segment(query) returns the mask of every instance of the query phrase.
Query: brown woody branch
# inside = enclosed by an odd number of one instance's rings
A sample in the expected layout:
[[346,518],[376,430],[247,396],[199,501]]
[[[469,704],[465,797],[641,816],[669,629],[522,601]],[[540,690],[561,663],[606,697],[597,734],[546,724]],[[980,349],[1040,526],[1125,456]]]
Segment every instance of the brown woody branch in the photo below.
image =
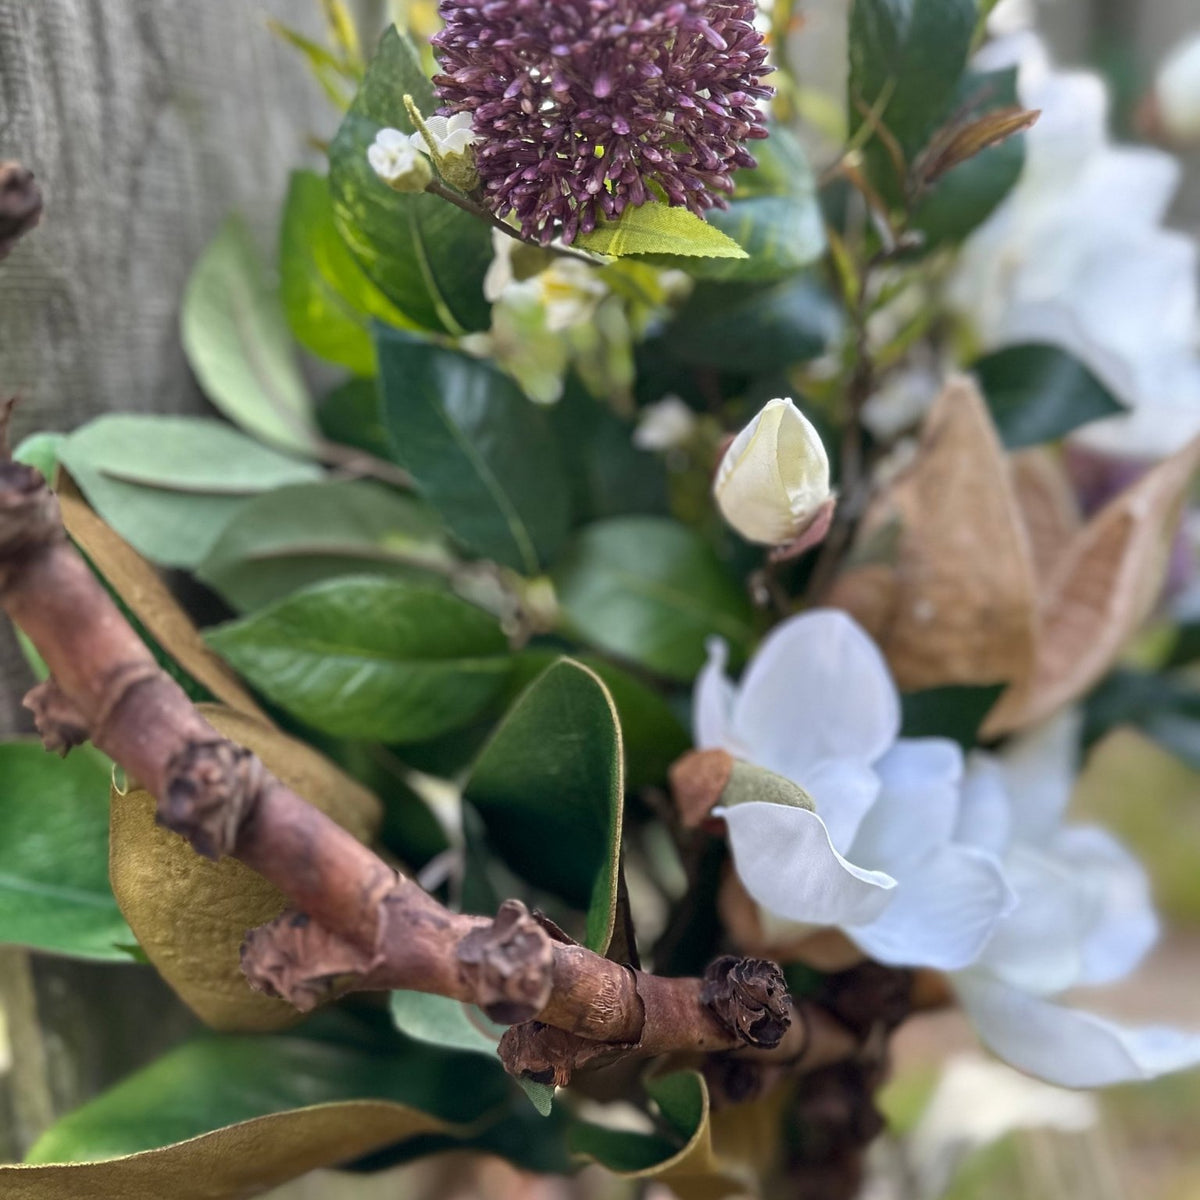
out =
[[254,755],[219,735],[157,664],[64,533],[56,499],[35,469],[0,461],[0,603],[40,652],[52,675],[27,698],[48,747],[64,752],[86,736],[158,798],[158,819],[207,857],[236,856],[286,894],[296,910],[249,934],[243,949],[243,968],[251,983],[306,1010],[349,989],[407,988],[478,1004],[500,1022],[513,1024],[501,1052],[510,1070],[564,1082],[574,1068],[620,1054],[711,1053],[750,1048],[802,1066],[821,1066],[855,1052],[858,1038],[818,1006],[791,1002],[778,967],[760,960],[718,959],[704,979],[666,978],[632,969],[562,940],[516,901],[506,901],[494,919],[452,913],[273,776]]

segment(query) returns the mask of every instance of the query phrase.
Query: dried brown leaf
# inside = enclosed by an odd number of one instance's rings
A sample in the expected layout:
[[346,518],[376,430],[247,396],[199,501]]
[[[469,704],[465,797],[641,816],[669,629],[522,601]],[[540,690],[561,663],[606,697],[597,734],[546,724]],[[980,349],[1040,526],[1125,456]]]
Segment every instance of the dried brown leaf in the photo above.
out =
[[1037,579],[1040,585],[1052,574],[1073,539],[1084,525],[1076,497],[1059,456],[1045,447],[1036,447],[1013,454],[1009,461],[1010,476],[1028,535]]
[[875,563],[847,570],[835,583],[829,602],[852,613],[881,646],[901,690],[1026,680],[1034,661],[1036,604],[1032,555],[1003,451],[986,406],[974,383],[962,376],[949,381],[925,420],[916,457],[872,502],[859,531],[858,542],[862,546],[891,523],[900,527],[893,565]]
[[1041,110],[1027,110],[1014,105],[987,113],[971,120],[958,122],[944,128],[934,135],[929,148],[922,156],[914,168],[914,175],[921,186],[931,185],[953,168],[1011,137],[1028,130],[1039,118]]

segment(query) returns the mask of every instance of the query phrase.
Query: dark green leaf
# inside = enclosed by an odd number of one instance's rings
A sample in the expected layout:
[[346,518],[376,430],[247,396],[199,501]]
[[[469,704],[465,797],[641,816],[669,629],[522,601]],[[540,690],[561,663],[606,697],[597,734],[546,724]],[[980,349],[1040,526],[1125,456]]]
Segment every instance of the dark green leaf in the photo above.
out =
[[339,737],[399,742],[429,738],[468,723],[502,690],[511,667],[506,641],[492,617],[448,593],[415,588],[395,580],[360,577],[321,583],[251,616],[209,631],[210,644],[265,695],[311,726]]
[[567,624],[582,639],[603,650],[646,667],[666,677],[690,683],[705,661],[705,641],[713,635],[729,640],[735,655],[747,649],[752,639],[751,606],[743,591],[698,533],[667,518],[627,517],[594,524],[582,530],[553,574]]
[[227,417],[257,437],[284,449],[304,454],[315,450],[316,440],[310,395],[298,368],[281,303],[250,234],[241,221],[233,217],[225,223],[194,268],[185,293],[181,315],[181,335],[188,360],[209,400]]
[[1115,671],[1099,685],[1086,701],[1084,726],[1082,738],[1085,745],[1092,745],[1113,729],[1125,725],[1134,726],[1191,767],[1200,768],[1200,685],[1183,673],[1149,673],[1123,668]]
[[907,737],[942,737],[954,740],[966,750],[973,749],[977,743],[979,728],[1006,686],[1002,684],[980,686],[949,686],[908,693],[901,695],[902,715],[902,734]]
[[616,515],[667,511],[667,484],[665,467],[660,456],[635,448],[632,441],[632,425],[618,417],[608,405],[589,394],[576,378],[570,378],[561,399],[548,410],[560,448],[572,501],[573,520],[576,525]]
[[384,36],[353,105],[330,148],[330,183],[336,226],[362,268],[406,317],[423,328],[458,334],[488,328],[489,310],[481,285],[493,255],[489,225],[431,194],[397,194],[378,178],[367,161],[367,150],[381,127],[393,127],[410,134],[415,131],[402,103],[404,94],[411,94],[422,113],[432,114],[438,104],[412,41],[392,26]]
[[[1025,136],[1016,135],[988,148],[952,169],[925,194],[917,205],[911,223],[913,228],[924,235],[924,250],[964,239],[990,216],[1019,180],[1025,161]],[[1015,68],[986,74],[968,73],[960,86],[955,108],[962,111],[964,118],[1017,104]]]
[[1055,346],[1029,343],[1005,348],[976,361],[971,368],[978,378],[1001,439],[1010,450],[1059,439],[1085,423],[1126,411],[1094,374],[1078,360]]
[[828,292],[812,279],[801,277],[769,287],[741,284],[700,284],[665,333],[665,345],[671,353],[685,363],[750,373],[776,370],[797,362],[810,360],[822,354],[840,331],[841,314]]
[[324,436],[334,442],[363,450],[377,458],[388,460],[391,455],[391,448],[383,425],[378,383],[376,379],[355,378],[348,381],[330,391],[321,401],[317,413],[317,420]]
[[342,480],[283,487],[246,501],[230,520],[196,574],[241,612],[260,608],[310,584],[336,576],[371,572],[435,585],[434,573],[443,571],[453,562],[435,518],[420,502],[367,480]]
[[39,742],[12,742],[0,747],[0,941],[77,957],[125,961],[127,957],[117,944],[134,942],[133,936],[119,911],[108,882],[108,803],[111,763],[91,746],[80,747],[66,760],[47,754]]
[[143,556],[165,566],[194,567],[205,557],[226,524],[246,498],[282,486],[321,479],[321,469],[268,448],[218,421],[190,417],[114,414],[98,418],[71,434],[59,447],[59,458],[96,512]]
[[[967,62],[976,21],[976,0],[854,0],[851,12],[849,42],[849,121],[852,138],[867,121],[867,111],[895,140],[909,167],[938,125],[950,115],[954,97]],[[873,133],[865,144],[871,176],[889,198],[897,198],[903,190],[881,136]]]
[[375,359],[369,324],[372,317],[394,324],[404,324],[404,317],[369,280],[347,248],[334,223],[328,180],[312,172],[299,170],[292,175],[281,227],[280,266],[282,300],[292,334],[309,352],[364,376],[374,375]]
[[595,673],[566,658],[545,671],[517,701],[478,758],[464,790],[464,797],[483,818],[490,847],[522,878],[587,912],[587,945],[601,954],[607,949],[614,928],[623,805],[623,766],[620,728],[612,698]]
[[471,551],[532,575],[554,553],[565,535],[569,515],[567,484],[545,413],[525,398],[513,382],[491,365],[395,330],[376,328],[383,398],[383,417],[396,460],[410,472],[423,496],[441,515],[450,531]]

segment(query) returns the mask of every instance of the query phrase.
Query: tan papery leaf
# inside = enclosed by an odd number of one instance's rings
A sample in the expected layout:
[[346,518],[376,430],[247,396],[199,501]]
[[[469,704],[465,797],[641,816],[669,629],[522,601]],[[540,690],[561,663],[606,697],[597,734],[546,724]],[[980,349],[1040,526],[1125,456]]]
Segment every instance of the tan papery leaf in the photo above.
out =
[[1034,657],[1036,604],[1032,554],[1002,448],[986,406],[973,381],[958,376],[947,384],[925,420],[916,456],[871,503],[857,538],[860,546],[889,524],[900,526],[893,563],[852,567],[836,580],[828,601],[851,612],[882,647],[900,690],[918,690],[949,685],[981,685],[1028,679]]
[[1046,447],[1034,447],[1013,454],[1009,460],[1010,475],[1028,535],[1037,579],[1040,586],[1053,573],[1070,543],[1084,523],[1076,496],[1059,455]]
[[[285,906],[284,896],[263,877],[231,857],[215,863],[196,854],[184,839],[156,824],[154,796],[138,786],[123,792],[113,787],[110,822],[110,878],[116,900],[140,945],[161,976],[202,1020],[218,1030],[251,1032],[284,1028],[300,1019],[294,1007],[250,989],[240,969],[240,947],[247,931],[278,916]],[[200,705],[198,710],[223,735],[253,751],[284,783],[366,843],[377,833],[382,816],[380,801],[312,748],[291,738],[264,720],[222,706]]]
[[1008,689],[984,725],[983,735],[990,738],[1035,723],[1082,696],[1108,671],[1131,636],[1148,616],[1161,593],[1179,520],[1190,483],[1200,464],[1200,437],[1160,463],[1109,503],[1076,535],[1046,580],[1040,594],[1038,653],[1030,686],[1023,691]]

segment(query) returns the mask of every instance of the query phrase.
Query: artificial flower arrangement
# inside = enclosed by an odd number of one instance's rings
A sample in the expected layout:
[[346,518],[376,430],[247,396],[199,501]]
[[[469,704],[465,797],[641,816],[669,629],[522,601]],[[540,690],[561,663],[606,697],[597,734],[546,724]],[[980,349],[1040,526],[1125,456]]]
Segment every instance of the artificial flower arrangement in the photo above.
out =
[[[1143,1080],[1200,1064],[1200,1032],[1119,1025],[1059,996],[1132,973],[1159,935],[1145,872],[1111,833],[1066,816],[1082,754],[1110,725],[1134,720],[1171,746],[1197,706],[1184,670],[1196,646],[1181,616],[1135,672],[1121,656],[1167,597],[1178,524],[1200,459],[1195,246],[1160,225],[1178,173],[1163,151],[1111,145],[1103,90],[1092,76],[1059,72],[1032,31],[994,35],[975,0],[854,0],[847,102],[838,136],[814,136],[788,63],[789,7],[709,0],[444,0],[431,38],[389,29],[368,63],[338,3],[331,50],[294,35],[335,96],[355,84],[324,175],[297,171],[282,216],[278,287],[233,219],[198,263],[183,306],[183,346],[222,420],[119,415],[25,441],[0,470],[0,598],[42,679],[27,698],[51,758],[27,741],[0,746],[0,940],[98,960],[147,959],[214,1033],[187,1042],[58,1122],[0,1182],[20,1200],[84,1196],[251,1196],[323,1164],[377,1168],[457,1147],[497,1154],[528,1171],[566,1175],[589,1162],[684,1197],[856,1195],[894,1029],[926,1010],[960,1004],[989,1051],[1023,1072],[1072,1089]],[[9,169],[24,214],[0,228],[4,246],[31,228],[30,179]],[[294,344],[343,375],[316,400]],[[154,567],[192,576],[187,613]]]

